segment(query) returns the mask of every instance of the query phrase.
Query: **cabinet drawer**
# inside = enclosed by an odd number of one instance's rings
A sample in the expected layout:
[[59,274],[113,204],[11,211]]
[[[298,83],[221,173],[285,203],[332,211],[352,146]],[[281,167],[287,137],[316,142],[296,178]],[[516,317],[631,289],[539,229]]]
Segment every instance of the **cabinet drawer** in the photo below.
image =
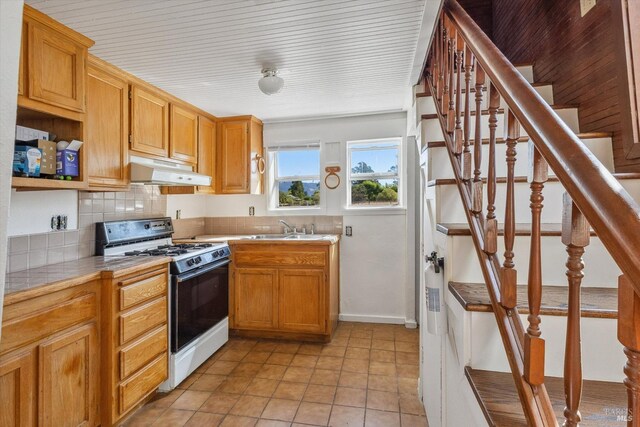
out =
[[276,266],[281,265],[286,266],[309,267],[324,267],[326,264],[326,253],[323,251],[299,251],[293,252],[259,251],[238,251],[233,254],[233,260],[236,265],[241,266],[249,266],[253,267],[260,266]]
[[165,353],[158,357],[137,373],[126,381],[122,382],[118,388],[119,408],[119,413],[122,414],[126,412],[138,403],[147,395],[154,390],[167,378],[168,360],[168,355]]
[[[30,315],[6,321],[2,325],[2,339],[0,345],[0,354],[46,337],[74,325],[93,319],[97,316],[97,297],[95,293],[82,294],[68,301],[59,303],[55,306],[45,308]],[[19,304],[27,309],[34,308],[29,305],[36,305],[31,301]],[[55,299],[53,294],[49,299]],[[45,298],[40,298],[45,302]]]
[[167,351],[168,335],[167,326],[164,325],[159,328],[144,336],[119,352],[120,374],[120,380],[124,379],[145,365],[151,360],[160,354]]
[[166,324],[167,320],[167,298],[165,297],[150,302],[138,308],[121,315],[119,319],[120,341],[121,345],[149,330],[162,324]]
[[163,271],[159,274],[156,272],[140,277],[135,278],[136,282],[130,281],[128,286],[126,281],[121,283],[124,285],[120,290],[120,310],[124,310],[142,302],[158,296],[166,296],[168,281],[167,273]]

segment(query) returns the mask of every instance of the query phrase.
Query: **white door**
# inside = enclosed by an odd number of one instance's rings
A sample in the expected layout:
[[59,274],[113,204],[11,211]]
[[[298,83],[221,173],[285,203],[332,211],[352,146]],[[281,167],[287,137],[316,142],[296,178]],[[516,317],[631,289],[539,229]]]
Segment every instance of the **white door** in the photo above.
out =
[[[436,227],[435,218],[435,187],[428,187],[428,150],[425,149],[421,154],[420,184],[421,188],[420,212],[421,264],[419,305],[420,309],[420,396],[423,400],[430,427],[438,427],[443,425],[443,418],[442,404],[444,394],[442,376],[443,368],[442,364],[443,336],[428,333],[427,296],[426,292],[427,280],[433,281],[436,275],[433,269],[433,265],[425,260],[428,255],[437,250],[437,246],[434,239]],[[442,270],[435,278],[442,280]]]

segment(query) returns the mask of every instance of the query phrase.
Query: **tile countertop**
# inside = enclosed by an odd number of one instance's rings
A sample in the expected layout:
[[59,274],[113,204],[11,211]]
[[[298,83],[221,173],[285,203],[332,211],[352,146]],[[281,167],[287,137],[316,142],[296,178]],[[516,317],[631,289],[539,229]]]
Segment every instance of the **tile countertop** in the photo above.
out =
[[[338,242],[341,236],[336,234],[322,234],[323,238],[315,239],[282,239],[280,234],[274,234],[275,239],[264,238],[256,239],[252,238],[256,235],[198,235],[192,238],[173,239],[173,243],[208,243],[240,241],[243,243],[270,244],[276,243],[297,244],[305,243],[312,244],[332,244]],[[267,235],[259,235],[262,236],[269,236]],[[319,234],[315,236],[321,236]]]
[[78,285],[101,278],[104,273],[109,277],[116,277],[129,274],[138,270],[168,263],[172,258],[162,256],[154,257],[134,257],[114,256],[110,257],[95,256],[72,261],[44,266],[10,273],[5,276],[4,306],[13,303],[43,294]]

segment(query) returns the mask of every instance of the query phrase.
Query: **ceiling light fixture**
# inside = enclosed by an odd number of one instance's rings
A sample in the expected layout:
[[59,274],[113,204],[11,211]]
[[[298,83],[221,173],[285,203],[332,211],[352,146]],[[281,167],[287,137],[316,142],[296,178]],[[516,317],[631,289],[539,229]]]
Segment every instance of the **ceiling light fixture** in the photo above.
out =
[[278,70],[270,68],[266,68],[262,70],[263,77],[259,80],[258,85],[261,91],[267,95],[271,95],[279,92],[282,88],[284,84],[284,80],[277,76]]

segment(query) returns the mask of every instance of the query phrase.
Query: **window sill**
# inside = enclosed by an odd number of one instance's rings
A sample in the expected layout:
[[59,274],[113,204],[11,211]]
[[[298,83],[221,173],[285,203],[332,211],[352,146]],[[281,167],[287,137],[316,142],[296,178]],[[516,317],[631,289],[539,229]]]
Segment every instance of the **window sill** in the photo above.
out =
[[343,215],[406,215],[407,211],[407,208],[403,206],[399,206],[395,207],[343,207]]
[[268,215],[275,216],[290,215],[288,216],[303,215],[321,215],[326,212],[326,208],[321,206],[322,207],[311,207],[289,208],[269,208],[267,211]]

